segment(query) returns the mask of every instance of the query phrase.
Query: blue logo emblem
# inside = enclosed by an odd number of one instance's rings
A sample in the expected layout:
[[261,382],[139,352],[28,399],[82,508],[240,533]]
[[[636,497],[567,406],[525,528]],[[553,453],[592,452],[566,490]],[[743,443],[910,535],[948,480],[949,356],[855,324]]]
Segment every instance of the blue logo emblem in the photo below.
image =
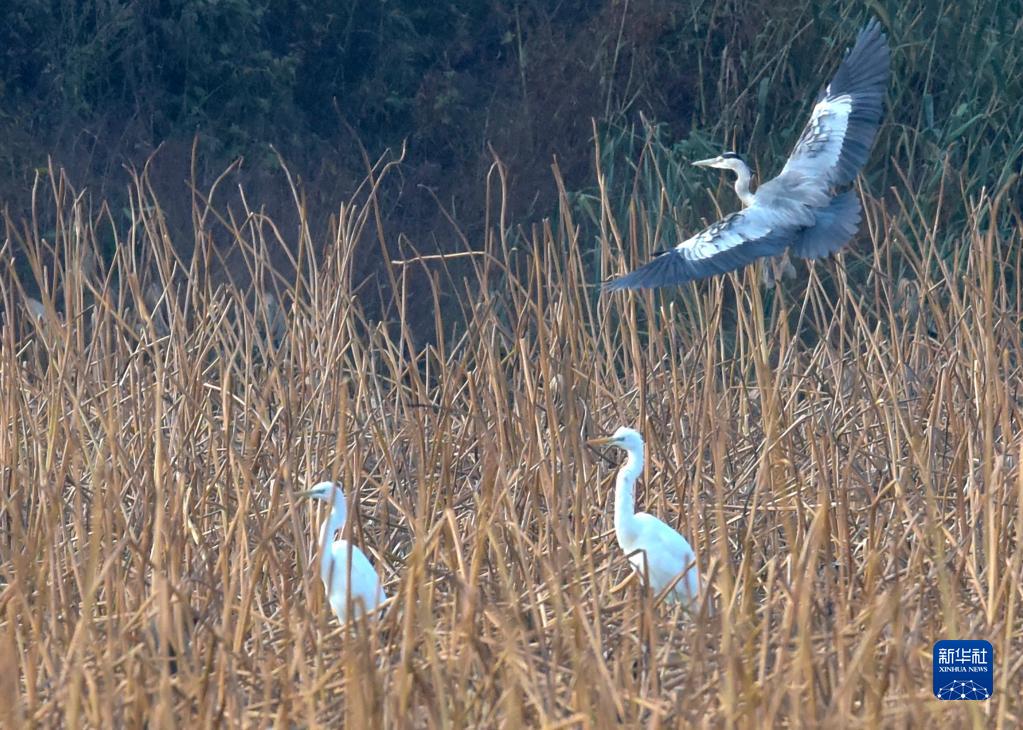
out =
[[994,651],[990,642],[983,640],[942,640],[934,644],[932,671],[934,695],[941,700],[988,700],[993,693],[994,683]]

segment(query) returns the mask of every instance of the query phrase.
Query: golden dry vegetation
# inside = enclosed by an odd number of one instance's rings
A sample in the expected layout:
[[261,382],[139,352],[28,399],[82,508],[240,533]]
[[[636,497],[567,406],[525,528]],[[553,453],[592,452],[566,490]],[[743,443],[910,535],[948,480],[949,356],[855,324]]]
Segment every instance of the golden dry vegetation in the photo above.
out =
[[[765,291],[755,269],[674,292],[599,297],[592,282],[646,257],[656,234],[636,209],[616,220],[604,200],[597,247],[581,239],[566,195],[555,221],[513,237],[503,221],[501,166],[490,173],[491,215],[485,238],[465,241],[463,258],[411,258],[391,266],[384,322],[368,321],[362,302],[375,292],[350,280],[353,259],[384,250],[372,182],[339,210],[327,245],[308,229],[279,230],[255,208],[227,211],[196,194],[194,254],[178,257],[145,174],[136,177],[128,226],[80,195],[54,170],[36,191],[40,221],[8,221],[3,254],[31,264],[32,286],[4,262],[0,354],[0,537],[0,711],[4,724],[43,727],[756,727],[1016,727],[1021,721],[1023,510],[1019,210],[1005,190],[965,203],[971,213],[950,256],[939,255],[935,236],[946,235],[943,203],[925,215],[908,192],[866,202],[864,231],[844,261],[859,261],[867,274],[853,282],[841,260],[801,268],[797,282]],[[695,547],[707,588],[695,616],[656,604],[633,579],[611,531],[610,505],[616,454],[591,451],[582,442],[626,423],[647,438],[649,462],[638,492],[640,506],[679,528]],[[318,511],[291,495],[326,477],[339,479],[357,504],[353,530],[395,598],[381,621],[341,630],[330,611],[311,559]],[[935,639],[988,638],[997,653],[995,697],[984,703],[940,703],[931,694],[931,649]],[[225,237],[241,262],[237,286],[213,275]],[[277,249],[295,251],[295,275],[277,276],[265,263]],[[412,331],[410,312],[437,311],[435,332]],[[100,231],[117,236],[113,258],[98,253]]]

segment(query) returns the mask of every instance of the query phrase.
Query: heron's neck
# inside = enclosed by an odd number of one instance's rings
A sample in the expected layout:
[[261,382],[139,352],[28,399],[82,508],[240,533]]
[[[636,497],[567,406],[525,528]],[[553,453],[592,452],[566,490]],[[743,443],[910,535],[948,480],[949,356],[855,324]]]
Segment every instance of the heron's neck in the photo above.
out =
[[624,549],[623,537],[629,534],[632,521],[635,516],[634,486],[643,469],[644,458],[642,446],[638,450],[628,450],[628,458],[617,474],[615,497],[615,528],[619,543]]
[[333,568],[333,552],[331,548],[333,544],[335,533],[343,528],[346,521],[346,506],[342,496],[338,495],[326,520],[322,524],[319,535],[319,546],[321,557],[321,577],[325,584],[329,584],[330,579]]
[[737,160],[731,169],[737,175],[734,186],[736,193],[745,208],[753,204],[754,196],[750,189],[751,176],[751,172],[748,166],[741,161]]

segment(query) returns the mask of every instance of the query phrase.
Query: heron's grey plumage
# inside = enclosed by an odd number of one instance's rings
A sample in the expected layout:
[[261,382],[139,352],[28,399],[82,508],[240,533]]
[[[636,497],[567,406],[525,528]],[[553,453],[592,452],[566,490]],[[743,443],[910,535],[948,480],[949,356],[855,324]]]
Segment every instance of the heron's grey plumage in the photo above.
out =
[[809,259],[821,258],[835,252],[855,235],[861,219],[860,201],[854,190],[848,190],[833,198],[827,207],[816,210],[816,219],[814,225],[803,230],[791,245],[791,252],[800,258]]
[[[861,216],[860,202],[853,189],[840,193],[835,189],[850,185],[868,158],[881,119],[882,104],[888,82],[890,53],[886,36],[875,18],[859,33],[855,45],[844,59],[830,84],[821,91],[809,120],[780,174],[762,185],[748,199],[749,206],[722,219],[636,270],[604,284],[605,290],[652,288],[682,283],[735,270],[761,257],[778,255],[788,249],[801,258],[819,258],[839,250],[857,232]],[[734,155],[728,154],[729,164],[746,166]],[[721,159],[700,162],[721,168]]]
[[855,45],[842,62],[832,81],[820,93],[810,118],[777,180],[783,179],[788,173],[798,170],[826,188],[834,188],[851,183],[867,160],[882,116],[882,103],[888,82],[890,55],[887,39],[878,21],[874,18],[859,34]]

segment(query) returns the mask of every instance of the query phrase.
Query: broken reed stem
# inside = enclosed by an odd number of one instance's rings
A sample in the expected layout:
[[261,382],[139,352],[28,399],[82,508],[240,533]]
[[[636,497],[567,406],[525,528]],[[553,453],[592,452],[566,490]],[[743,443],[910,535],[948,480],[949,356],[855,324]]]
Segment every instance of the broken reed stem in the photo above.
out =
[[[705,724],[841,726],[989,720],[1007,728],[1019,715],[1021,514],[1018,294],[998,257],[1019,243],[1019,231],[985,199],[972,206],[967,256],[938,259],[938,229],[901,225],[910,208],[878,213],[875,239],[858,248],[878,273],[866,284],[843,275],[842,262],[819,262],[788,290],[760,290],[755,271],[668,293],[602,296],[586,284],[645,256],[669,225],[632,213],[620,221],[604,197],[596,246],[588,249],[563,186],[559,221],[534,227],[517,246],[506,229],[488,231],[481,249],[392,260],[396,298],[384,321],[371,320],[351,279],[350,256],[367,235],[381,235],[371,198],[345,206],[330,256],[315,258],[303,223],[292,280],[274,275],[267,250],[287,237],[262,215],[236,224],[199,194],[193,258],[174,252],[158,201],[143,174],[136,178],[131,227],[115,231],[118,247],[101,253],[99,227],[107,225],[56,171],[51,201],[40,196],[39,210],[59,223],[53,241],[7,221],[7,236],[28,263],[27,274],[5,262],[0,293],[6,315],[0,337],[2,567],[0,573],[0,655],[18,671],[0,684],[6,716],[42,725],[139,725],[143,718],[199,724],[425,726]],[[708,584],[698,610],[688,618],[654,605],[637,580],[614,592],[630,572],[610,529],[613,459],[584,447],[583,440],[625,424],[641,428],[651,448],[638,506],[681,528],[695,547]],[[315,575],[313,511],[292,501],[294,491],[323,478],[338,478],[353,497],[353,539],[369,553],[394,598],[388,614],[375,623],[337,629]],[[998,656],[998,695],[973,711],[930,698],[930,650],[935,639],[959,637],[991,639]],[[230,283],[215,269],[210,226],[228,224],[251,284]],[[912,278],[883,277],[891,248],[912,250]],[[504,173],[498,165],[492,193],[504,217]]]

